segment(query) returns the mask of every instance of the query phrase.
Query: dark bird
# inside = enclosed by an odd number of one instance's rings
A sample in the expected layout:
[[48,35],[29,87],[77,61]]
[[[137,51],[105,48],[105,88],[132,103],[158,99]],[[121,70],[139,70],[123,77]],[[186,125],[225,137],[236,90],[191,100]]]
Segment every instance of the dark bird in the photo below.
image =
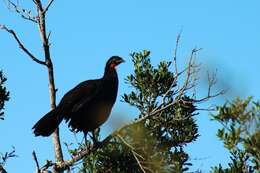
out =
[[104,74],[102,78],[93,80],[88,80],[80,83],[75,87],[66,93],[61,100],[57,107],[49,112],[40,119],[32,128],[35,136],[48,136],[52,134],[59,125],[63,119],[67,122],[69,127],[75,132],[82,131],[86,135],[89,131],[93,131],[104,123],[108,118],[110,114],[112,108],[116,100],[118,88],[118,76],[116,70],[116,66],[125,61],[120,57],[116,56],[112,56],[107,62],[105,68]]

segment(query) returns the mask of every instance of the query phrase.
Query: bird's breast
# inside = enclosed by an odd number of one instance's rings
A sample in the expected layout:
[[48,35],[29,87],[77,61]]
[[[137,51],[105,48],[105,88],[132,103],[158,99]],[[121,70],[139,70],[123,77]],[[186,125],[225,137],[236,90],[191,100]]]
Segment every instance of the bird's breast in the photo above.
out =
[[[87,128],[94,129],[98,127],[104,123],[108,118],[111,112],[113,104],[112,106],[111,103],[105,102],[97,102],[93,107],[93,109],[88,111],[90,115],[87,115],[88,119],[89,128]],[[91,126],[93,126],[94,127],[89,127]]]

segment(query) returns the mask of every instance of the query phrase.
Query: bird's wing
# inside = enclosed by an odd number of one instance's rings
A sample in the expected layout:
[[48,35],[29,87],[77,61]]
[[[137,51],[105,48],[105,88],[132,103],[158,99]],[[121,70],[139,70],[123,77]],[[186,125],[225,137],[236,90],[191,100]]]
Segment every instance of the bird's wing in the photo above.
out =
[[65,94],[61,100],[59,106],[70,109],[70,110],[78,108],[83,104],[81,103],[86,103],[94,97],[95,97],[99,90],[101,80],[88,80],[83,82],[82,82]]

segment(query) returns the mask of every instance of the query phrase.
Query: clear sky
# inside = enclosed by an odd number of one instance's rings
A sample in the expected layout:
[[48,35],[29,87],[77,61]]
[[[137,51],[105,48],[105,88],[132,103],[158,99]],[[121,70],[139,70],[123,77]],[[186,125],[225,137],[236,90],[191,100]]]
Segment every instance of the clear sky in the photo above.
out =
[[[106,59],[112,55],[119,55],[125,58],[127,62],[118,68],[120,79],[119,96],[130,90],[123,80],[132,69],[129,53],[146,49],[151,50],[151,55],[154,65],[161,60],[171,60],[177,34],[182,30],[182,35],[178,57],[181,67],[192,49],[195,46],[203,48],[198,57],[198,61],[209,67],[217,68],[220,81],[231,87],[231,91],[224,99],[239,95],[243,97],[253,95],[256,99],[260,99],[259,87],[260,83],[259,79],[260,55],[259,46],[260,36],[259,31],[260,27],[259,16],[260,1],[256,0],[247,1],[241,0],[221,0],[215,1],[203,0],[191,1],[185,0],[181,1],[167,0],[143,0],[75,1],[65,1],[55,0],[47,16],[47,28],[52,31],[51,38],[51,53],[54,64],[58,101],[64,93],[81,81],[102,76]],[[37,138],[32,135],[31,128],[36,121],[49,110],[49,98],[46,69],[32,62],[17,46],[16,42],[5,31],[0,31],[0,69],[3,69],[8,79],[8,88],[11,93],[11,98],[6,107],[6,121],[0,121],[0,152],[11,150],[11,146],[15,146],[18,157],[10,160],[6,168],[11,172],[34,172],[36,166],[32,160],[32,150],[36,150],[41,164],[47,159],[53,158],[53,151],[51,138]],[[219,126],[210,120],[208,113],[204,112],[196,117],[199,125],[200,138],[187,148],[191,156],[191,162],[194,163],[193,170],[199,168],[208,173],[211,166],[228,162],[228,156],[222,145],[215,136],[216,130]],[[41,58],[43,58],[37,26],[30,22],[23,20],[13,12],[8,12],[2,0],[0,6],[0,23],[13,28],[24,43],[34,54]],[[102,126],[102,136],[108,135],[115,127],[114,121],[122,120],[127,121],[132,120],[136,112],[118,99],[109,121]],[[61,124],[61,137],[62,141],[76,142],[64,124]],[[19,2],[25,7],[31,8],[31,1]],[[221,103],[221,99],[210,102],[206,106],[216,103]]]

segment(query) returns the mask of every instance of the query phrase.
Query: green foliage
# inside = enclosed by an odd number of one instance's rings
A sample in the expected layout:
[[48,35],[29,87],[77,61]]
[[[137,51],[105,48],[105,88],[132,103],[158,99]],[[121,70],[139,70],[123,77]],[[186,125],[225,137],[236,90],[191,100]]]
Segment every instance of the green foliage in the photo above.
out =
[[166,93],[169,88],[174,81],[174,77],[173,73],[169,71],[169,67],[171,63],[163,61],[160,63],[156,69],[152,67],[149,56],[151,52],[147,51],[142,52],[144,53],[135,53],[131,54],[132,60],[134,64],[134,74],[129,75],[126,79],[127,83],[131,85],[135,90],[128,94],[124,94],[123,98],[125,102],[126,102],[138,108],[142,115],[148,112],[157,107],[157,99],[165,93]]
[[[161,111],[158,115],[151,117],[140,123],[140,126],[146,130],[143,131],[148,132],[143,137],[154,139],[153,143],[148,142],[148,147],[143,146],[143,140],[136,140],[140,143],[135,144],[134,148],[142,147],[144,151],[152,150],[152,152],[160,156],[164,161],[158,171],[163,168],[168,166],[169,167],[177,172],[183,172],[189,168],[185,166],[191,164],[187,162],[188,158],[188,154],[183,151],[183,146],[195,140],[198,136],[197,125],[192,117],[195,110],[192,100],[187,96],[181,96],[181,99],[175,98],[180,100],[167,109]],[[177,82],[174,75],[170,70],[171,63],[163,61],[155,68],[151,65],[149,54],[150,56],[150,51],[145,51],[141,53],[135,53],[131,54],[135,69],[134,73],[128,76],[126,81],[135,89],[132,92],[123,96],[125,102],[138,108],[140,112],[139,119],[148,114],[159,106],[162,101],[164,103],[159,107],[164,107],[174,102],[174,88],[177,87]],[[149,156],[145,159],[150,160]],[[134,142],[129,140],[131,144]]]
[[84,167],[87,168],[88,172],[112,173],[116,173],[125,172],[125,173],[130,172],[136,173],[141,172],[136,168],[138,168],[137,164],[132,156],[132,154],[129,148],[121,143],[122,142],[117,139],[113,139],[109,144],[101,149],[99,149],[94,153],[91,154],[91,156],[84,159]]
[[3,110],[5,105],[5,102],[9,100],[9,90],[8,92],[5,86],[4,87],[6,80],[7,80],[3,74],[3,73],[4,72],[0,71],[0,119],[3,120],[4,118],[4,114]]
[[[9,100],[9,90],[8,92],[5,86],[4,87],[6,80],[7,80],[3,74],[2,70],[1,72],[0,70],[0,120],[4,120],[4,114],[3,109],[4,111],[5,102]],[[6,172],[4,168],[3,168],[6,163],[7,160],[12,157],[15,157],[15,150],[13,147],[13,151],[9,152],[4,153],[6,154],[0,153],[0,171],[1,173],[5,173]]]
[[231,163],[229,163],[229,168],[223,169],[221,165],[213,168],[212,172],[217,173],[233,173],[242,172],[240,173],[257,172],[260,168],[260,106],[260,102],[254,102],[250,96],[248,99],[242,100],[238,98],[232,102],[228,102],[221,106],[217,107],[218,113],[219,114],[213,115],[213,119],[219,122],[223,125],[223,128],[219,129],[217,133],[218,138],[223,141],[225,147],[230,151],[231,155]]

